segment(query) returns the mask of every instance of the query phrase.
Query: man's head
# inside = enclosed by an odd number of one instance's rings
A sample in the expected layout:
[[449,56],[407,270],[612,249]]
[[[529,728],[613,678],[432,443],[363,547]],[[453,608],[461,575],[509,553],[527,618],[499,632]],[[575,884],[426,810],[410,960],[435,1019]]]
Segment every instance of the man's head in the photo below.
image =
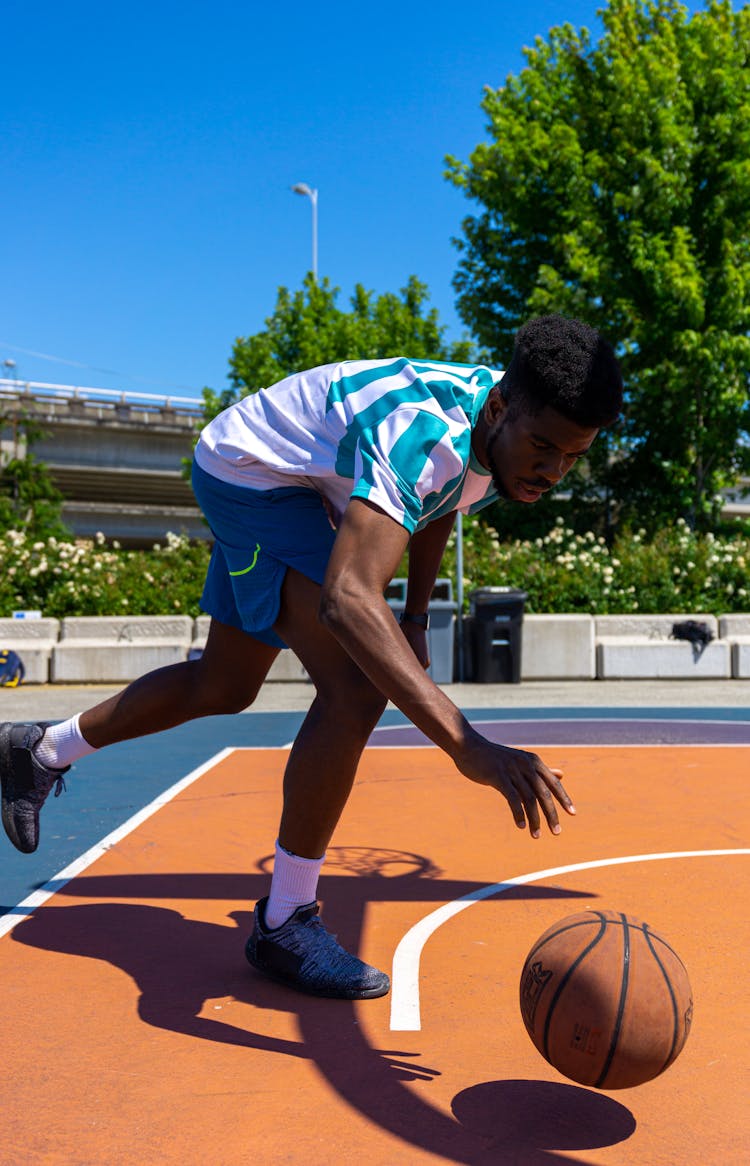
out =
[[621,412],[623,396],[622,376],[610,345],[592,328],[576,320],[554,315],[533,319],[519,330],[515,342],[513,356],[499,386],[488,397],[477,437],[477,453],[491,471],[499,495],[513,500],[533,502],[558,482],[588,449],[600,428],[614,422]]
[[581,426],[599,428],[612,424],[621,413],[623,397],[622,376],[611,346],[590,325],[558,315],[549,315],[533,319],[520,328],[515,338],[513,354],[501,384],[501,393],[511,408],[511,416],[521,412],[537,414],[547,405]]

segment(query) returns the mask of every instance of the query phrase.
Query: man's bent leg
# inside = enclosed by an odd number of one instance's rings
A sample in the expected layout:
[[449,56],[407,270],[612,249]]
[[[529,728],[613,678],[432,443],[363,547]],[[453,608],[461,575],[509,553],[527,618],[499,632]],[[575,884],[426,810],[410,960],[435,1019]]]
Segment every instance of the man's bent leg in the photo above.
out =
[[241,711],[253,702],[279,650],[256,639],[237,628],[212,620],[204,652],[200,658],[155,670],[136,680],[119,693],[82,714],[80,720],[81,731],[85,739],[96,748],[161,731],[200,717]]
[[62,734],[59,744],[47,739],[48,732],[54,735],[56,728],[45,723],[0,724],[0,781],[3,825],[14,847],[28,854],[37,848],[39,837],[39,813],[53,786],[57,795],[64,786],[63,775],[73,760],[105,745],[160,731],[201,716],[242,710],[253,701],[278,651],[230,626],[212,622],[203,658],[150,672],[113,697],[64,724],[70,729]]

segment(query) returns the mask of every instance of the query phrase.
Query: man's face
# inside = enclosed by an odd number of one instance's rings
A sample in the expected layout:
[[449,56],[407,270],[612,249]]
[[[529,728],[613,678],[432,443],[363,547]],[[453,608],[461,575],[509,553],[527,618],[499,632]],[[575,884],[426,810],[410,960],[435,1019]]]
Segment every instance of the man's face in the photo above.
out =
[[522,413],[510,419],[507,406],[503,404],[487,433],[486,459],[499,495],[507,500],[535,503],[544,493],[559,482],[581,456],[586,454],[599,429],[582,427],[548,406],[534,416]]

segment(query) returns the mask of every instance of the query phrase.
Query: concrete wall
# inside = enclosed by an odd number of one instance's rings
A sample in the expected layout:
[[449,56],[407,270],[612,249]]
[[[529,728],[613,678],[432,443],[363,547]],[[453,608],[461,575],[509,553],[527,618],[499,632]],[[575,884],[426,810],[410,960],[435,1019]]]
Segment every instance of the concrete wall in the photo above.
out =
[[[718,617],[702,615],[626,616],[553,615],[526,615],[522,631],[522,680],[721,678],[750,679],[750,614]],[[0,619],[0,647],[15,650],[26,665],[26,683],[125,683],[155,668],[196,657],[205,647],[209,617],[166,616],[118,617],[71,617],[63,619]],[[716,638],[704,647],[670,638],[673,624],[689,617],[707,623]],[[300,661],[289,650],[281,652],[269,673],[269,681],[296,681],[309,679]],[[443,634],[452,635],[454,629],[446,627]]]

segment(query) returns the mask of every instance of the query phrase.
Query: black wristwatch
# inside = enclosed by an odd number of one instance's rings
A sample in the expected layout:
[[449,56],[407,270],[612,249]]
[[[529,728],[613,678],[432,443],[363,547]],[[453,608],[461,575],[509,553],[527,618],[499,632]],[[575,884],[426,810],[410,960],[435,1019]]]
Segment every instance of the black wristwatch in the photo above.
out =
[[403,611],[400,616],[400,623],[408,622],[413,623],[425,630],[429,629],[429,613],[414,614],[407,611]]

